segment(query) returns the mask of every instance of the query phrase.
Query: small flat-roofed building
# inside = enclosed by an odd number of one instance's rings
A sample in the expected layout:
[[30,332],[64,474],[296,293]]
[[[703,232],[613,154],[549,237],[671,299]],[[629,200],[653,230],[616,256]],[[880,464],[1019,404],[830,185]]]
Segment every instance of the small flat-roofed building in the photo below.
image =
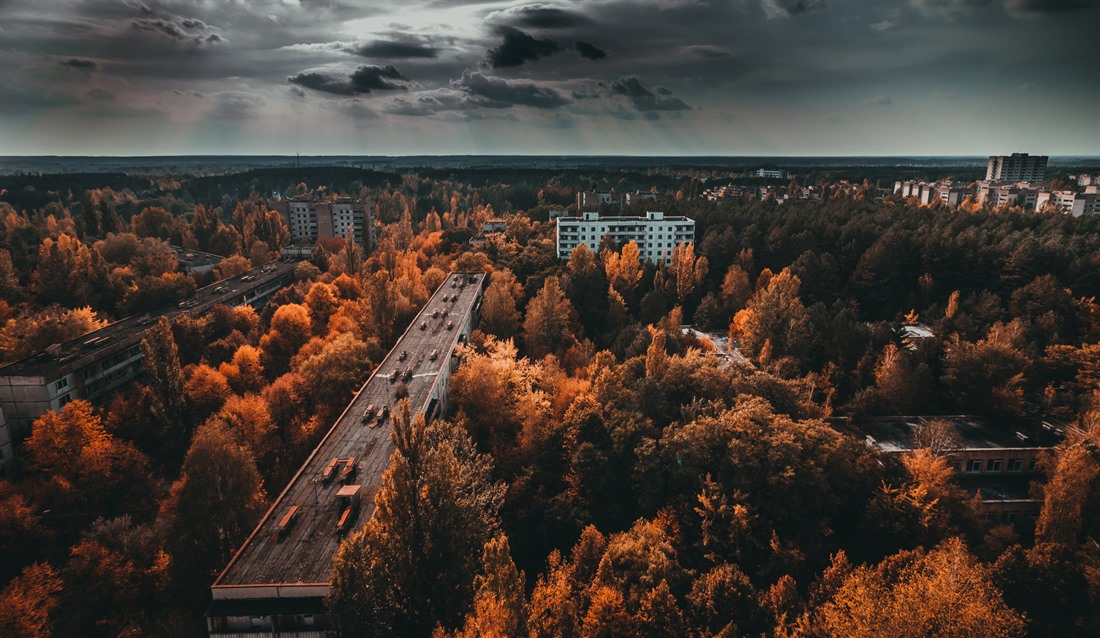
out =
[[641,259],[656,263],[669,263],[673,250],[677,245],[695,242],[695,220],[681,216],[666,217],[663,212],[647,212],[645,217],[601,217],[595,212],[584,212],[581,217],[565,217],[557,220],[556,237],[558,258],[568,259],[573,249],[582,244],[587,245],[592,251],[598,251],[603,238],[608,237],[618,245],[632,241],[638,246]]
[[296,262],[279,261],[257,268],[197,290],[194,296],[177,305],[125,318],[73,340],[52,346],[44,352],[0,367],[0,399],[12,436],[18,439],[30,433],[33,421],[49,410],[58,410],[71,400],[82,398],[95,403],[105,400],[142,373],[140,342],[147,329],[163,317],[198,316],[218,305],[260,305],[276,292],[292,282]]
[[996,428],[978,417],[964,416],[930,416],[886,417],[863,420],[856,423],[849,420],[836,420],[838,429],[862,440],[869,447],[885,454],[900,455],[922,447],[917,437],[919,429],[936,420],[950,423],[952,434],[938,437],[940,450],[964,488],[981,495],[984,513],[989,518],[999,517],[1002,512],[1015,512],[1012,522],[1031,520],[1038,512],[1042,503],[1031,497],[1027,488],[1031,482],[1041,478],[1037,465],[1039,455],[1057,445],[1064,437],[1064,430],[1045,422],[1025,432]]
[[374,513],[374,499],[394,449],[390,434],[393,411],[400,396],[407,396],[413,415],[423,414],[429,421],[444,412],[451,374],[460,363],[455,351],[476,326],[486,275],[482,273],[450,273],[351,401],[211,587],[212,603],[206,615],[210,637],[222,638],[257,635],[320,638],[328,630],[323,598],[328,594],[333,556],[347,532],[362,526]]
[[172,246],[177,258],[178,270],[183,273],[188,275],[197,274],[204,274],[210,272],[223,260],[222,256],[218,255],[176,246]]

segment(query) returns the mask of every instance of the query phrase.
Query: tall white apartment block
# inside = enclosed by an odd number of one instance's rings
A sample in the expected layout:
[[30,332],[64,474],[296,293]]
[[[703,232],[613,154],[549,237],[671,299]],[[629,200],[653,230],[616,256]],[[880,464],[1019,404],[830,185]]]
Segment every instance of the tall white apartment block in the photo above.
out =
[[987,168],[986,181],[1021,182],[1040,182],[1044,180],[1049,156],[1031,156],[1026,153],[1014,153],[1010,156],[990,156]]
[[683,216],[665,216],[663,212],[647,212],[645,217],[601,217],[595,212],[584,212],[581,217],[564,217],[557,220],[556,245],[559,258],[568,259],[573,249],[582,244],[597,252],[604,237],[609,237],[617,244],[624,244],[632,240],[638,246],[641,258],[654,263],[669,263],[674,248],[679,244],[695,242],[695,221]]

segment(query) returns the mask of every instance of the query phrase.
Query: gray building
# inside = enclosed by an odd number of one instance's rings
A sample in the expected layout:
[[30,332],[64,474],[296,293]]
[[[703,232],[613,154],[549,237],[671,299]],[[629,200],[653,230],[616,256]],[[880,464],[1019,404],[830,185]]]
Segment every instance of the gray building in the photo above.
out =
[[476,326],[486,274],[451,272],[348,405],[211,587],[212,603],[206,617],[211,638],[263,636],[322,638],[329,627],[323,600],[328,593],[333,556],[348,531],[361,527],[374,514],[374,498],[395,447],[391,439],[392,415],[400,395],[406,395],[414,415],[423,414],[429,421],[444,411],[452,373],[460,363],[455,351]]
[[1048,161],[1048,156],[1031,156],[1026,153],[1014,153],[1009,156],[990,156],[985,179],[989,181],[1021,182],[1042,182],[1045,178],[1045,173]]
[[[46,412],[60,409],[70,401],[80,398],[96,403],[105,400],[142,373],[140,342],[147,329],[162,317],[171,319],[186,315],[201,315],[218,304],[259,306],[280,289],[292,282],[296,262],[279,261],[257,268],[198,290],[193,297],[176,306],[126,318],[70,341],[54,345],[37,355],[0,367],[0,403],[8,423],[0,426],[0,451],[6,434],[8,440],[21,438],[30,433],[33,421]],[[9,450],[4,451],[0,466],[10,460]]]

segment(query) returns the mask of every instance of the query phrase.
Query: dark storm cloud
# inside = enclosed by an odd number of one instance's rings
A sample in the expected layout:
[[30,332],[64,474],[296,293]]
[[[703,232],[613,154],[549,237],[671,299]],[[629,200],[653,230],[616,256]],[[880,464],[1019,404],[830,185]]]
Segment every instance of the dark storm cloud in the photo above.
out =
[[493,68],[500,68],[520,66],[526,62],[548,57],[561,50],[561,46],[550,40],[545,39],[539,40],[521,31],[510,30],[505,32],[503,41],[498,47],[489,50],[489,60]]
[[592,60],[599,60],[607,57],[607,52],[587,42],[581,41],[577,41],[574,46],[580,56]]
[[765,12],[769,18],[782,17],[788,17],[815,10],[825,8],[825,0],[762,0],[761,4]]
[[90,60],[71,58],[58,63],[64,67],[81,70],[94,70],[98,68],[98,63]]
[[568,103],[568,100],[554,89],[534,83],[524,82],[511,82],[479,72],[465,71],[461,78],[452,82],[453,86],[481,99],[478,105],[490,108],[505,108],[518,105],[546,109],[558,108]]
[[587,24],[592,21],[582,14],[564,9],[543,4],[534,4],[510,8],[492,13],[486,18],[491,21],[506,23],[511,25],[539,29],[569,29]]
[[[212,32],[212,28],[202,20],[165,13],[157,17],[147,18],[133,18],[130,23],[132,29],[148,32],[177,41],[199,45],[224,42],[225,38],[218,33]],[[142,5],[142,13],[148,15],[153,14],[147,6]]]
[[1004,8],[1011,14],[1021,17],[1036,17],[1044,15],[1070,12],[1088,8],[1092,0],[1004,0]]
[[440,52],[438,48],[421,43],[379,40],[356,48],[353,52],[363,57],[389,59],[402,59],[419,58],[432,59],[437,58]]
[[99,88],[93,88],[85,93],[86,96],[91,99],[97,101],[115,101],[116,96],[110,92]]
[[642,112],[690,110],[691,107],[678,98],[674,97],[668,89],[661,87],[656,87],[652,90],[643,85],[636,76],[625,76],[611,83],[610,88],[611,93],[628,97],[636,110]]
[[369,66],[361,66],[347,77],[318,72],[304,72],[288,77],[287,81],[292,84],[311,89],[336,95],[350,96],[369,93],[373,90],[402,90],[406,88],[401,82],[409,80],[392,66],[381,67]]

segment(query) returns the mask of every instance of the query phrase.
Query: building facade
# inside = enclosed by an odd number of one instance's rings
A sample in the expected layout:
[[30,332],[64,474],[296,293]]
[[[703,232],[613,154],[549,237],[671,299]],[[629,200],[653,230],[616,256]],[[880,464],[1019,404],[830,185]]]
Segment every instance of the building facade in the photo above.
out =
[[1040,211],[1049,206],[1058,212],[1076,217],[1100,213],[1100,193],[1076,193],[1072,191],[1059,191],[1049,192],[1045,191],[1037,194],[1035,202],[1035,210]]
[[619,245],[632,241],[639,247],[641,259],[656,263],[669,263],[674,248],[679,244],[693,243],[695,238],[695,221],[683,216],[666,217],[663,212],[647,212],[645,217],[601,217],[595,212],[584,212],[581,217],[561,218],[557,220],[556,237],[557,255],[562,259],[568,259],[573,249],[584,244],[596,252],[606,236]]
[[988,161],[986,181],[1031,182],[1040,182],[1044,180],[1049,156],[1032,156],[1026,153],[1014,153],[1009,156],[990,156]]
[[304,241],[315,242],[318,238],[333,237],[352,238],[358,243],[366,247],[368,251],[374,247],[374,211],[372,202],[347,198],[316,199],[308,198],[291,198],[275,202],[273,208],[282,214],[289,230],[292,241]]
[[[176,306],[145,314],[128,317],[68,342],[57,344],[34,356],[0,367],[0,402],[7,421],[0,429],[10,430],[8,439],[21,438],[30,433],[33,422],[46,411],[62,409],[69,401],[80,398],[96,403],[108,398],[143,373],[140,343],[147,329],[163,317],[171,318],[200,315],[218,305],[260,305],[276,292],[292,282],[296,262],[275,262],[197,290],[194,297]],[[4,446],[0,433],[0,448]]]
[[950,424],[950,434],[941,434],[937,452],[949,464],[959,485],[971,493],[980,497],[982,515],[993,523],[1028,524],[1038,515],[1042,503],[1030,493],[1030,484],[1044,477],[1037,467],[1039,456],[1062,440],[1065,432],[1045,422],[1024,432],[1003,430],[974,417],[965,416],[943,416],[883,417],[856,423],[843,419],[834,420],[844,432],[863,440],[868,447],[889,455],[902,455],[918,448],[918,430],[935,420]]

